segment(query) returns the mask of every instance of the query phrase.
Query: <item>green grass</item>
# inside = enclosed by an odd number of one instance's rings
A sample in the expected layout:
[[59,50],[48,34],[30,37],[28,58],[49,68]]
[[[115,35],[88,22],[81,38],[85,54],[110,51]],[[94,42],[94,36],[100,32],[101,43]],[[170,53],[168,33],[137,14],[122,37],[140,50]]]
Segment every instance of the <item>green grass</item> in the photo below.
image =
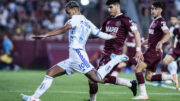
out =
[[[33,93],[40,84],[44,77],[45,73],[45,71],[37,71],[23,70],[16,72],[0,71],[0,101],[22,101],[19,93],[23,93],[28,95],[32,95]],[[69,76],[64,76],[56,78],[53,83],[51,87],[41,98],[42,101],[84,101],[88,99],[89,98],[88,91],[89,91],[88,86],[87,79],[84,75],[76,73],[76,74]],[[107,86],[100,84],[99,85],[99,92],[97,97],[97,101],[134,101],[130,99],[133,97],[131,92],[127,87],[119,86]],[[158,87],[147,86],[147,90],[150,98],[148,101],[180,101],[180,91],[178,91],[166,88]],[[118,77],[125,77],[131,79],[135,79],[135,78],[134,74],[125,74],[121,73]],[[116,94],[112,94],[113,93],[118,93]],[[110,94],[106,94],[109,92]]]

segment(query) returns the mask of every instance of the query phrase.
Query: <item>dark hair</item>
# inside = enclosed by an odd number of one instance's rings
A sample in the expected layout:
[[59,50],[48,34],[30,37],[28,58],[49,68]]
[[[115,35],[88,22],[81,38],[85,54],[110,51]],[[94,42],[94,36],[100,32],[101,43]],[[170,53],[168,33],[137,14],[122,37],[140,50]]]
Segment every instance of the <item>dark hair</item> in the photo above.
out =
[[73,1],[69,1],[65,6],[65,8],[70,8],[70,9],[74,8],[78,8],[79,10],[80,6],[78,2],[71,0]]
[[106,5],[116,4],[120,4],[120,0],[107,0]]
[[164,6],[163,3],[158,1],[156,1],[152,3],[153,6],[157,8],[162,8],[163,10]]

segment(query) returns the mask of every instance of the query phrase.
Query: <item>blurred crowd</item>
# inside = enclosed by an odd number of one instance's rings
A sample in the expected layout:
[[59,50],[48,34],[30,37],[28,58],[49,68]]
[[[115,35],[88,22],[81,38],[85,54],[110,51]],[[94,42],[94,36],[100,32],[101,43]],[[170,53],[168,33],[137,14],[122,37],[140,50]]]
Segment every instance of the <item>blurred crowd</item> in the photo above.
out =
[[[0,33],[3,34],[9,34],[13,35],[13,39],[24,39],[28,40],[32,39],[29,37],[33,34],[41,34],[60,27],[63,25],[66,19],[66,15],[64,9],[64,7],[65,3],[69,0],[0,0]],[[62,36],[56,36],[58,37],[53,37],[57,39],[62,39]]]

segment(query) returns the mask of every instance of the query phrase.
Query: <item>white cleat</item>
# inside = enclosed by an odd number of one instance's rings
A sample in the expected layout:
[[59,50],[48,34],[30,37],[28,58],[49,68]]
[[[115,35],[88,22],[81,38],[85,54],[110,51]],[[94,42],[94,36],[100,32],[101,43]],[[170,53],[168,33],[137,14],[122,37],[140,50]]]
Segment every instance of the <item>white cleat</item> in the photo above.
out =
[[29,96],[22,94],[19,95],[22,97],[23,101],[41,101],[41,100],[32,96]]
[[110,58],[113,59],[115,58],[120,62],[128,61],[129,60],[128,56],[124,55],[125,54],[121,55],[111,54]]
[[146,96],[140,95],[131,99],[135,100],[146,100],[150,97]]
[[179,84],[178,75],[176,74],[171,75],[173,76],[173,82],[174,82],[176,86],[176,90],[179,90]]

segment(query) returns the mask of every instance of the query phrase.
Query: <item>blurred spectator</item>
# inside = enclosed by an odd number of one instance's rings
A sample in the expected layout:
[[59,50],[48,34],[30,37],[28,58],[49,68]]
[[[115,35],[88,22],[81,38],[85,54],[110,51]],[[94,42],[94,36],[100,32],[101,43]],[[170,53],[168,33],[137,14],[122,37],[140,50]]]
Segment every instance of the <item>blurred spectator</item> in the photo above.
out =
[[2,42],[3,49],[3,53],[0,58],[0,66],[3,71],[4,68],[5,70],[7,66],[8,70],[12,70],[13,68],[13,61],[12,56],[13,46],[12,41],[7,37],[9,36],[5,35],[3,37],[3,44]]

